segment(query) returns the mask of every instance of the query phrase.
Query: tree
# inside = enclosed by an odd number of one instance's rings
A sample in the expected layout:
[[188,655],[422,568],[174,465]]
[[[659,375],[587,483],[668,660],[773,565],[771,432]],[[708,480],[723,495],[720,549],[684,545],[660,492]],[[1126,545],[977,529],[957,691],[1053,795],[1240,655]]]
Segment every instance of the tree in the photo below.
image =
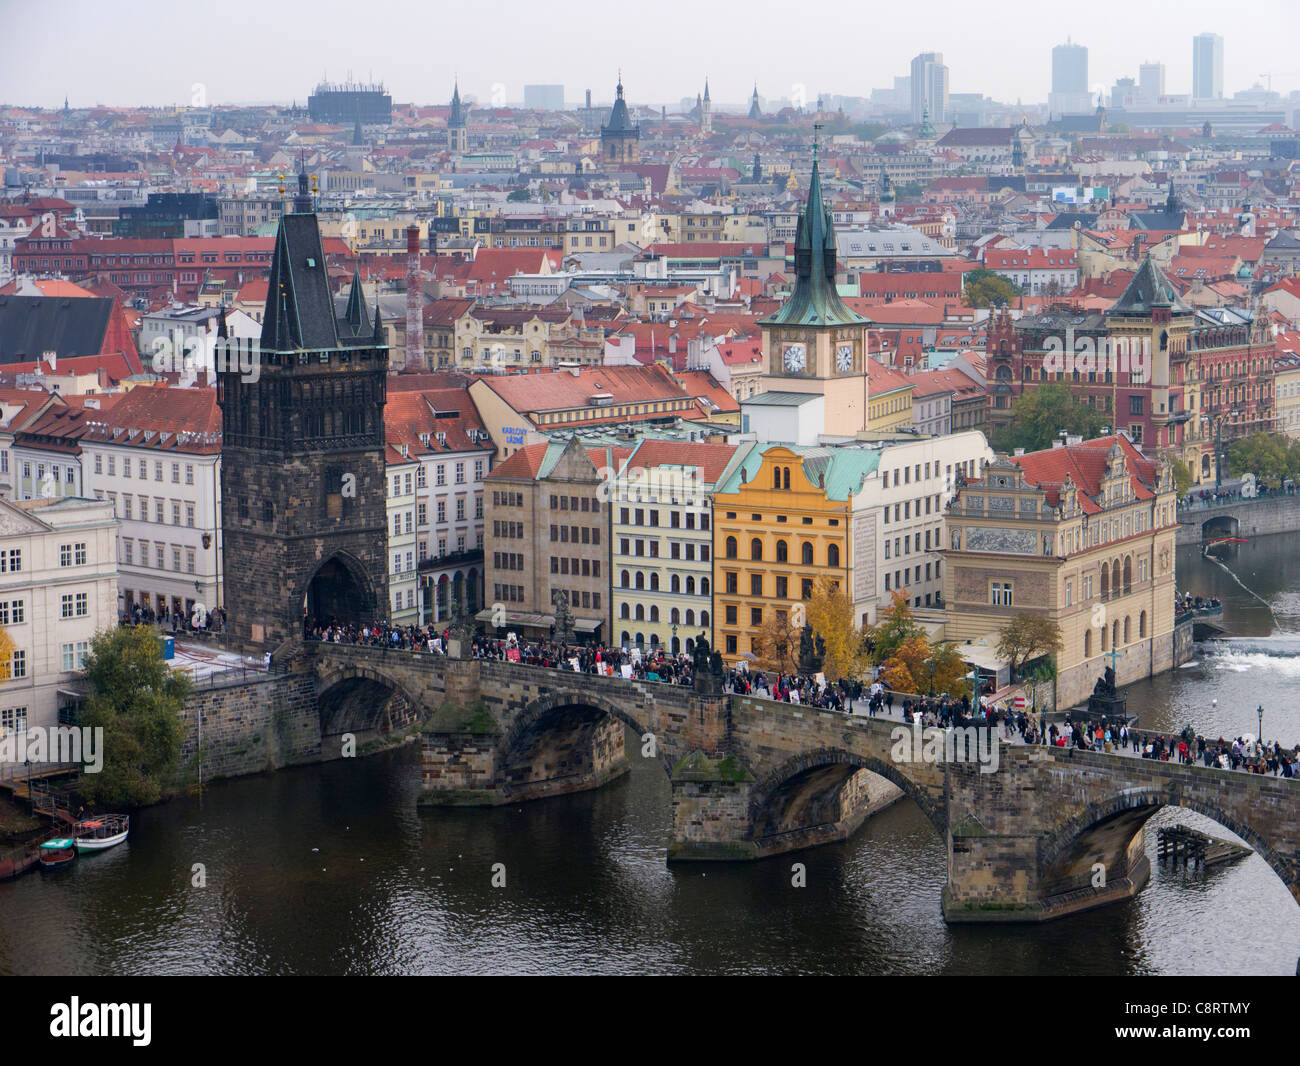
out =
[[925,664],[929,694],[947,694],[958,697],[969,692],[970,686],[965,675],[969,672],[955,642],[944,641],[931,647],[930,654]]
[[1172,461],[1172,468],[1176,492],[1179,498],[1185,496],[1190,489],[1193,482],[1192,474],[1188,466],[1180,459],[1175,457]]
[[1020,296],[1020,289],[1006,277],[994,271],[980,267],[965,273],[964,294],[967,303],[974,308],[983,308],[1009,305],[1015,297]]
[[1050,656],[1038,662],[1025,673],[1023,680],[1028,684],[1031,708],[1037,710],[1037,700],[1039,689],[1046,685],[1050,685],[1058,677],[1058,669],[1054,658]]
[[906,595],[901,589],[893,593],[891,605],[883,613],[879,623],[863,634],[865,649],[871,663],[880,664],[892,656],[907,640],[924,633],[923,628],[916,621],[909,608]]
[[1296,476],[1296,462],[1300,457],[1300,453],[1289,438],[1279,435],[1260,432],[1232,441],[1228,449],[1228,471],[1236,477],[1250,472],[1264,485],[1275,484],[1279,486],[1287,478]]
[[928,641],[923,634],[909,637],[883,662],[881,678],[887,687],[894,691],[906,693],[923,693],[928,687],[928,672],[926,665],[931,653]]
[[864,659],[862,633],[855,623],[853,602],[836,581],[823,576],[816,581],[812,596],[806,604],[806,620],[816,634],[821,636],[825,644],[825,659],[823,670],[830,681],[858,676],[863,671]]
[[511,191],[507,197],[507,201],[512,202],[526,202],[531,201],[531,194],[529,188],[519,188]]
[[765,664],[782,673],[793,673],[798,654],[802,627],[795,626],[789,617],[774,612],[754,634],[754,638],[758,654]]
[[1017,448],[1034,451],[1050,448],[1061,431],[1088,439],[1098,437],[1106,424],[1104,415],[1095,408],[1080,401],[1065,382],[1045,382],[1025,391],[1015,400],[1010,423],[994,435],[994,448],[1008,453]]
[[1020,612],[1001,631],[996,651],[998,655],[1010,664],[1014,675],[1019,676],[1019,670],[1030,660],[1039,656],[1056,654],[1063,647],[1060,626],[1049,618],[1027,612]]
[[178,763],[183,733],[181,709],[192,688],[190,678],[166,665],[157,633],[146,626],[111,628],[93,636],[83,672],[90,689],[80,725],[103,730],[103,766],[98,774],[83,774],[77,788],[88,801],[110,806],[137,806],[158,802]]

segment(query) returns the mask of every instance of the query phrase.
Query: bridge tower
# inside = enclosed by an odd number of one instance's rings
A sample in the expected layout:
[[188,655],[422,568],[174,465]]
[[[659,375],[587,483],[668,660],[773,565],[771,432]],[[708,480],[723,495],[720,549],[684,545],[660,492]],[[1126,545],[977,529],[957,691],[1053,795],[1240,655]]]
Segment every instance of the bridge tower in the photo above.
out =
[[304,616],[355,623],[387,614],[384,408],[388,357],[378,306],[372,319],[365,307],[359,276],[355,276],[344,316],[336,317],[323,245],[306,174],[299,173],[297,194],[279,222],[260,343],[250,373],[231,363],[218,374],[218,399],[223,415],[222,511],[226,609],[233,641],[249,650],[273,651],[288,639],[301,637]]

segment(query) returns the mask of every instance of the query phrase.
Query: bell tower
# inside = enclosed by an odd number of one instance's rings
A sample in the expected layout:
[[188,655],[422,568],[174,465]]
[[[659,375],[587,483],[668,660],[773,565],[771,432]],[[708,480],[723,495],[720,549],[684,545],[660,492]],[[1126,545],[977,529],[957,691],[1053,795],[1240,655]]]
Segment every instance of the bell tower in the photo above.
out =
[[823,200],[817,143],[815,139],[807,203],[797,224],[795,251],[795,289],[780,309],[760,321],[765,370],[762,384],[769,393],[819,393],[825,396],[825,433],[852,435],[868,426],[867,408],[868,330],[871,321],[844,305],[836,288],[837,254],[833,222]]

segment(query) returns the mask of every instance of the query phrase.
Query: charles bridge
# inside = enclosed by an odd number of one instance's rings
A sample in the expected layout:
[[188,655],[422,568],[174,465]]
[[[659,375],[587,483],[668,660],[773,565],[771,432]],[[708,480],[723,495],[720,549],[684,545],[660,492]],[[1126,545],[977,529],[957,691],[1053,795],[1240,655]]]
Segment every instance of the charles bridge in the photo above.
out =
[[[899,722],[722,692],[719,677],[698,678],[700,689],[493,660],[464,658],[358,645],[308,642],[295,646],[280,673],[200,694],[190,701],[186,755],[196,757],[194,719],[202,714],[202,760],[210,777],[339,758],[346,740],[361,747],[404,733],[417,733],[422,747],[422,805],[496,805],[544,798],[600,786],[627,771],[632,758],[657,760],[671,785],[669,860],[752,860],[848,838],[873,812],[905,796],[916,803],[948,845],[943,913],[950,922],[1029,921],[1049,919],[1134,895],[1150,877],[1142,826],[1164,805],[1182,806],[1207,816],[1241,837],[1269,864],[1300,903],[1300,781],[1080,750],[998,742],[995,772],[973,760],[929,761],[896,757]],[[625,750],[625,725],[632,730],[634,751]]]

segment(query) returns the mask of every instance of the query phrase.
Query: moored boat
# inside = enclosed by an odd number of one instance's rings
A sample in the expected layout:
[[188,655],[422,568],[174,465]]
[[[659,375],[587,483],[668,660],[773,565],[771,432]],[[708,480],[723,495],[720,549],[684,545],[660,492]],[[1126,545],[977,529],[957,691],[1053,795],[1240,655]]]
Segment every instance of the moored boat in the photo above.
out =
[[34,845],[27,845],[23,847],[14,848],[0,854],[0,880],[6,880],[14,878],[29,870],[39,862],[39,848]]
[[64,837],[49,840],[40,845],[39,854],[40,865],[45,869],[52,869],[66,866],[76,858],[77,854],[74,838]]
[[127,838],[129,831],[129,816],[117,814],[107,814],[77,822],[72,828],[77,850],[83,852],[105,850],[123,842]]

